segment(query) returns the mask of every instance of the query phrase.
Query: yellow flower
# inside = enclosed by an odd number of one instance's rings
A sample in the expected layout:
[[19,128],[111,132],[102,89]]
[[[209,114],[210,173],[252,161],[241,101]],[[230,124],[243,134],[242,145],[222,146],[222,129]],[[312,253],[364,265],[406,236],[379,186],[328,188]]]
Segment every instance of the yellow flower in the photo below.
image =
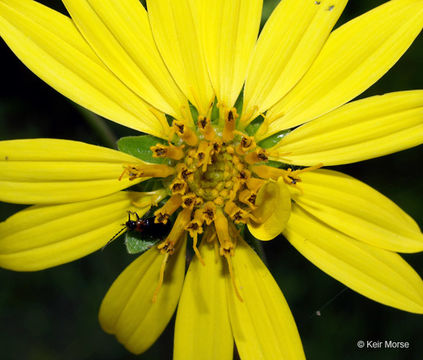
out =
[[[153,206],[156,224],[173,222],[172,230],[160,243],[140,256],[118,277],[104,299],[99,316],[102,327],[134,353],[142,353],[159,337],[178,305],[175,335],[174,359],[232,359],[234,339],[241,359],[302,359],[304,355],[296,325],[279,288],[260,259],[239,234],[245,224],[256,239],[271,240],[282,232],[292,245],[324,271],[368,298],[409,312],[423,313],[423,281],[397,253],[423,251],[423,237],[416,223],[390,200],[352,177],[320,167],[356,162],[422,144],[423,90],[398,92],[346,103],[364,91],[390,69],[421,31],[423,24],[423,0],[392,0],[332,31],[348,0],[284,0],[277,6],[258,38],[262,0],[147,0],[147,12],[138,0],[63,0],[71,19],[31,0],[0,0],[0,34],[13,51],[34,73],[70,99],[115,122],[165,140],[154,144],[149,151],[151,161],[117,151],[71,141],[47,139],[0,141],[0,200],[34,205],[0,224],[0,266],[19,271],[32,271],[62,264],[102,248],[122,227],[130,211],[141,217]],[[120,191],[152,177],[162,179],[163,188],[150,192]],[[195,254],[185,277],[186,242],[189,234]],[[139,153],[146,150],[140,139]]]

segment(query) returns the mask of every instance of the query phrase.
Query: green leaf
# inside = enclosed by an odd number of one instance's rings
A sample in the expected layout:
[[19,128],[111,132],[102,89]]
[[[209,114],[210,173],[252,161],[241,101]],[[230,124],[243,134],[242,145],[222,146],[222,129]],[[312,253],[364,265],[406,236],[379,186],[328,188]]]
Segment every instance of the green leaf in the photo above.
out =
[[130,232],[127,232],[125,236],[125,243],[127,251],[130,254],[136,254],[144,252],[149,249],[157,243],[157,240],[151,240],[141,239],[135,236],[135,234]]
[[289,129],[287,130],[281,131],[259,142],[259,146],[266,149],[272,147],[281,141],[281,139],[287,135],[291,130]]
[[165,140],[149,135],[143,135],[141,136],[131,136],[120,138],[117,143],[118,149],[121,151],[136,157],[142,160],[150,163],[167,164],[169,163],[169,160],[165,158],[155,158],[150,148],[158,143],[167,144]]

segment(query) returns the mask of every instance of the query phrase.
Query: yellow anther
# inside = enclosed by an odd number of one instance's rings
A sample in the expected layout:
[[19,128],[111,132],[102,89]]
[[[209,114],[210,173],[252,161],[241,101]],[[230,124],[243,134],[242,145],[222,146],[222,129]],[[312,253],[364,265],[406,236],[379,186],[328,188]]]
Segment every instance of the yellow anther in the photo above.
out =
[[162,286],[164,279],[164,275],[166,266],[168,259],[171,254],[170,252],[166,252],[163,259],[160,270],[159,277],[159,281],[157,286],[153,294],[152,302],[155,303],[157,300],[158,295]]
[[192,209],[185,208],[180,211],[170,232],[166,239],[160,244],[158,245],[158,249],[163,253],[169,252],[171,255],[174,251],[175,245],[185,232],[185,228],[190,221],[191,217]]
[[198,142],[198,138],[194,131],[189,128],[186,124],[180,121],[174,120],[173,123],[173,128],[174,128],[177,135],[186,143],[190,146],[196,146]]
[[139,208],[142,208],[150,206],[157,206],[158,203],[166,197],[167,197],[167,191],[164,189],[159,189],[159,190],[148,192],[140,193],[138,194],[143,194],[142,195],[139,200],[133,201],[132,200],[132,205]]
[[216,140],[212,142],[212,155],[220,153],[222,148],[222,142],[220,140]]
[[271,179],[276,179],[280,177],[285,175],[287,172],[287,170],[276,168],[271,166],[263,165],[260,165],[252,167],[253,172],[260,177],[266,179],[273,178]]
[[194,237],[195,235],[203,233],[203,230],[201,221],[196,219],[194,219],[189,222],[185,228],[190,234],[191,237]]
[[195,200],[195,206],[198,207],[204,203],[204,200],[201,198],[197,196]]
[[253,210],[256,208],[255,203],[257,195],[258,194],[248,189],[244,189],[246,190],[241,191],[238,197],[239,201],[247,205]]
[[206,172],[207,168],[207,164],[208,165],[212,163],[211,158],[212,144],[206,141],[201,141],[198,147],[198,150],[196,156],[198,160],[198,166],[201,167],[203,172]]
[[233,249],[233,245],[231,239],[229,235],[229,228],[228,221],[221,209],[217,209],[214,222],[215,227],[217,235],[220,245],[221,251],[226,251],[230,253]]
[[154,212],[155,219],[155,223],[161,223],[166,224],[170,215],[172,215],[180,206],[182,202],[182,198],[181,195],[177,194],[170,197],[168,201],[159,209]]
[[248,189],[249,189],[253,192],[257,193],[259,190],[266,182],[265,180],[253,177],[251,177],[247,179],[245,183]]
[[175,173],[175,169],[169,166],[162,164],[125,164],[124,169],[122,173],[119,178],[120,181],[126,175],[128,174],[129,180],[133,180],[137,178],[148,177],[163,177],[161,178],[167,177]]
[[225,109],[224,112],[225,123],[222,135],[222,138],[224,142],[228,142],[232,140],[233,140],[235,134],[234,133],[236,124],[236,120],[238,116],[236,108],[233,108],[229,109]]
[[298,170],[294,170],[293,172],[291,168],[290,168],[286,170],[286,172],[283,176],[283,178],[284,182],[288,184],[293,186],[303,194],[303,190],[298,186],[298,182],[302,181],[300,177],[299,178],[299,174],[315,170],[320,168],[324,165],[321,163],[314,166],[309,167]]
[[227,201],[224,208],[225,213],[231,218],[231,219],[236,220],[239,222],[243,219],[242,215],[246,215],[246,218],[248,218],[248,214],[244,214],[244,210],[242,209],[232,201]]
[[189,150],[187,154],[188,157],[195,159],[196,157],[196,150],[193,148]]
[[162,144],[158,144],[154,146],[151,146],[150,148],[153,153],[153,157],[155,157],[162,158],[167,156],[167,149],[168,147]]
[[266,150],[259,148],[258,148],[253,151],[247,154],[244,158],[245,161],[249,164],[255,164],[260,162],[264,162],[268,161],[268,156]]
[[246,135],[241,132],[237,131],[235,131],[236,134],[241,136],[241,139],[239,144],[236,148],[236,152],[240,155],[242,155],[251,150],[255,149],[256,145],[254,138]]
[[193,249],[197,257],[202,264],[205,265],[205,263],[199,251],[197,246],[198,238],[198,234],[204,233],[203,232],[203,228],[202,226],[203,222],[201,218],[201,211],[197,210],[196,211],[194,215],[194,219],[186,226],[185,230],[189,231],[191,238],[192,236],[193,242]]
[[211,124],[209,118],[204,116],[198,116],[198,127],[200,131],[204,136],[205,140],[211,141],[215,138],[216,134],[214,129]]
[[301,182],[301,177],[300,179],[299,174],[315,170],[321,168],[324,164],[320,163],[316,165],[298,170],[294,170],[294,171],[290,168],[286,170],[268,166],[262,165],[252,167],[255,174],[256,173],[259,177],[264,178],[269,178],[276,179],[282,177],[287,184],[291,185],[295,185],[299,182]]
[[234,200],[236,197],[237,193],[241,187],[242,182],[238,179],[236,178],[235,177],[233,186],[229,194],[229,198],[230,200]]
[[193,181],[194,177],[194,173],[193,170],[191,170],[184,165],[180,167],[178,175],[179,178],[184,181],[187,182]]
[[151,149],[153,153],[153,157],[162,158],[169,158],[175,160],[179,160],[183,158],[184,156],[184,150],[183,152],[184,145],[180,146],[176,146],[170,143],[169,142],[169,146],[168,146],[161,144],[155,144],[157,145],[151,147],[150,149]]
[[182,197],[182,207],[187,208],[193,209],[197,202],[197,197],[194,193],[190,193],[185,195]]
[[170,185],[170,188],[173,194],[179,194],[184,195],[186,192],[188,188],[188,186],[186,182],[178,177],[176,177],[172,182]]
[[216,214],[216,207],[214,203],[209,201],[210,202],[206,202],[201,210],[203,218],[207,225],[209,225],[214,221]]
[[225,211],[229,216],[236,224],[241,223],[248,223],[250,218],[256,219],[250,213],[250,212],[243,209],[238,206],[232,201],[227,201],[224,209]]
[[195,159],[191,157],[187,156],[184,161],[186,162],[184,163],[188,166],[192,166],[193,165],[195,161],[194,161]]
[[173,254],[175,249],[174,248],[174,244],[169,241],[165,240],[167,241],[164,241],[157,246],[158,250],[163,254],[165,254],[167,253],[171,255]]
[[248,181],[248,180],[251,176],[251,172],[249,170],[245,169],[241,170],[240,170],[238,175],[237,178],[239,181],[244,182]]

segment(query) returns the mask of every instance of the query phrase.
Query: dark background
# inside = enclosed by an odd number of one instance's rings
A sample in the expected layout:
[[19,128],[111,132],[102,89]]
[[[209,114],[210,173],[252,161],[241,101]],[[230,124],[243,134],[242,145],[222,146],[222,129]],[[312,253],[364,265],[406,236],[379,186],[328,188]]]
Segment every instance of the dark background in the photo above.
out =
[[[173,323],[147,353],[137,357],[130,354],[112,337],[102,332],[97,320],[97,312],[103,296],[115,278],[133,258],[126,254],[123,243],[114,243],[104,251],[66,265],[34,273],[17,273],[0,269],[0,359],[9,360],[21,359],[36,360],[171,359]],[[423,359],[422,324],[421,316],[400,311],[374,302],[350,290],[309,263],[283,237],[264,244],[269,268],[274,275],[285,295],[298,325],[308,359]],[[0,100],[0,140],[26,138],[48,137],[79,140],[94,144],[108,145],[106,138],[98,133],[87,120],[87,116],[74,105],[41,81],[21,64],[9,49],[0,40],[1,77]],[[420,172],[423,150],[422,146],[381,158],[336,168],[364,181],[396,202],[422,226],[423,202],[422,176]],[[394,91],[422,88],[423,40],[421,35],[388,74],[362,96],[366,96]],[[378,340],[409,341],[409,350],[361,350],[356,347],[357,340]],[[350,2],[338,25],[384,2],[380,0],[355,0]],[[419,254],[403,256],[419,273],[423,275],[423,256]],[[0,220],[4,220],[22,206],[0,203]],[[107,122],[116,137],[132,134],[132,130]],[[266,0],[263,15],[264,21],[278,1]],[[63,9],[59,1],[42,1],[59,9]]]

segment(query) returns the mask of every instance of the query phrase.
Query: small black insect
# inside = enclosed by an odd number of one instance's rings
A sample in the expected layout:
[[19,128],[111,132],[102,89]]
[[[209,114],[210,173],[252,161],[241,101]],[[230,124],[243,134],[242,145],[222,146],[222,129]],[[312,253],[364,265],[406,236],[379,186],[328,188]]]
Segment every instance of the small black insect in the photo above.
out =
[[[147,240],[155,239],[157,240],[165,238],[170,232],[172,225],[169,220],[166,224],[160,223],[154,223],[154,216],[140,218],[138,214],[135,212],[128,211],[128,221],[122,224],[123,228],[111,238],[103,248],[107,246],[122,234],[127,231],[131,231],[135,233],[139,234],[140,239],[149,239]],[[131,215],[135,215],[136,220],[131,220]]]
[[[141,218],[139,216],[136,212],[128,212],[129,219],[125,224],[127,230],[131,231],[135,231],[139,233],[142,233],[143,237],[147,237],[162,238],[166,237],[169,233],[172,227],[172,225],[169,221],[165,224],[161,223],[154,223],[154,216]],[[132,214],[136,216],[136,220],[131,220],[129,216]]]

